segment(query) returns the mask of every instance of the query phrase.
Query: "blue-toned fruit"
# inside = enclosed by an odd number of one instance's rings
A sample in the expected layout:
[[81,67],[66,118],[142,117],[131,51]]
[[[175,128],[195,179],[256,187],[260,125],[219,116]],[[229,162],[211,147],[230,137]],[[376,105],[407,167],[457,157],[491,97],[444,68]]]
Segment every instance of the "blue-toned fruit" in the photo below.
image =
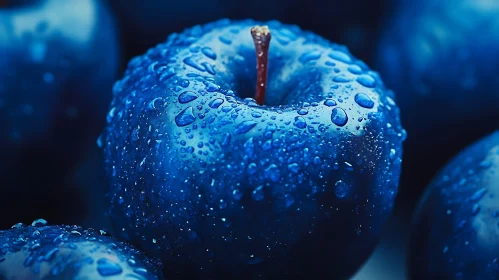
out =
[[77,226],[48,226],[46,220],[38,219],[33,222],[31,226],[27,226],[20,223],[15,225],[11,229],[0,231],[0,279],[10,280],[19,279],[133,279],[153,280],[164,279],[157,263],[149,259],[137,250],[111,237],[104,230],[85,230]]
[[415,217],[411,240],[410,253],[410,271],[411,279],[499,279],[499,273],[499,163],[499,130],[467,148],[450,161],[441,171],[430,185],[422,199]]
[[[253,99],[257,77],[255,47],[249,30],[260,22],[222,20],[202,26],[196,26],[180,34],[172,34],[166,42],[131,60],[124,77],[114,85],[115,97],[108,115],[108,125],[100,140],[106,155],[106,164],[111,182],[111,214],[118,232],[151,254],[168,262],[167,271],[182,280],[190,277],[247,279],[258,276],[267,279],[287,277],[333,277],[338,279],[350,276],[370,254],[384,222],[391,211],[397,189],[405,130],[401,127],[398,109],[393,99],[393,93],[385,88],[378,75],[350,54],[345,47],[334,44],[312,33],[274,21],[267,23],[272,35],[268,60],[268,81],[258,76],[260,88],[266,88],[268,92],[263,99]],[[265,64],[266,51],[259,52],[259,64]]]
[[[100,0],[80,0],[76,1],[56,0],[7,1],[8,6],[0,7],[0,176],[1,183],[0,212],[10,213],[0,224],[7,226],[20,219],[29,218],[24,205],[30,205],[42,211],[35,214],[70,222],[70,218],[83,214],[78,206],[78,199],[71,194],[75,192],[63,183],[64,177],[86,153],[89,145],[95,145],[95,140],[105,124],[106,113],[112,97],[112,84],[117,75],[119,60],[119,48],[114,20],[107,6]],[[67,203],[74,207],[65,207],[65,218],[58,207]],[[13,197],[22,197],[25,203],[18,203]]]
[[379,46],[377,67],[388,87],[398,93],[397,103],[400,107],[405,127],[411,136],[405,146],[406,158],[412,159],[405,161],[402,181],[403,189],[407,196],[407,205],[422,192],[422,186],[426,186],[439,167],[462,148],[482,136],[490,133],[499,127],[499,51],[499,2],[491,0],[425,0],[419,1],[399,0],[393,17],[386,23],[383,35]]

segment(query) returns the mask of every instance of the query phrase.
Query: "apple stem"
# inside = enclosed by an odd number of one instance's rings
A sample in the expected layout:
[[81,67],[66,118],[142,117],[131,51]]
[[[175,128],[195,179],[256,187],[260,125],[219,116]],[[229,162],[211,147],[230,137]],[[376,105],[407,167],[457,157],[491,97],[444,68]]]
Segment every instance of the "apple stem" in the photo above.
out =
[[257,78],[255,98],[257,104],[262,105],[264,104],[265,95],[266,91],[268,71],[268,62],[269,44],[271,39],[271,35],[268,26],[256,26],[251,28],[251,35],[253,39],[255,47],[256,52],[257,64],[256,68],[257,70]]

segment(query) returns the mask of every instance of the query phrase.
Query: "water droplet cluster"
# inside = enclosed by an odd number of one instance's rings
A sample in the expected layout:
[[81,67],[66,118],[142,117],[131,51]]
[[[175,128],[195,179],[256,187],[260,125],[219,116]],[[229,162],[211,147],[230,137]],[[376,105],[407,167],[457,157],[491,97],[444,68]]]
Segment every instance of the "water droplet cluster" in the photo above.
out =
[[407,137],[400,124],[399,111],[393,100],[393,93],[385,88],[378,75],[350,54],[347,49],[297,27],[273,21],[267,23],[273,35],[269,57],[269,78],[265,106],[258,106],[252,98],[255,74],[255,57],[253,43],[248,30],[258,22],[221,20],[207,25],[193,27],[180,34],[172,34],[166,42],[131,60],[123,78],[116,83],[107,127],[101,141],[112,186],[112,215],[118,231],[152,255],[157,256],[175,265],[166,268],[174,275],[218,275],[213,268],[221,267],[228,276],[239,278],[243,275],[264,275],[278,278],[287,275],[297,275],[303,270],[312,273],[331,273],[331,265],[338,268],[333,275],[349,276],[367,258],[386,218],[392,209],[399,179],[403,140]]
[[41,279],[105,279],[110,276],[118,276],[122,279],[131,279],[154,280],[163,279],[159,265],[155,262],[148,259],[137,250],[113,238],[105,230],[85,230],[77,226],[48,226],[46,221],[42,219],[37,219],[29,226],[19,223],[14,225],[11,229],[0,231],[0,278],[5,279]]
[[411,274],[417,279],[495,279],[499,273],[498,254],[499,238],[499,132],[498,131],[467,148],[455,157],[430,184],[420,204],[415,220],[415,225],[411,243]]

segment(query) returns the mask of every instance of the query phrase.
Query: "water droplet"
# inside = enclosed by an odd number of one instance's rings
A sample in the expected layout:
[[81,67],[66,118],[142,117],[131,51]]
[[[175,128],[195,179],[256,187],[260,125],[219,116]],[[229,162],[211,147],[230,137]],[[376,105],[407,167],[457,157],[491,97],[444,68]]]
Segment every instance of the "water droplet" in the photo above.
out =
[[348,66],[348,71],[352,73],[357,75],[362,73],[362,71],[361,67],[355,64]]
[[175,124],[176,122],[177,126],[182,127],[190,124],[194,122],[195,121],[195,117],[193,113],[193,109],[192,107],[188,107],[179,113],[175,118]]
[[231,135],[228,133],[226,133],[222,142],[222,146],[225,146],[229,145],[231,139]]
[[59,248],[53,248],[53,249],[49,251],[44,255],[43,259],[46,261],[51,261],[59,250]]
[[300,115],[307,115],[308,113],[308,111],[307,110],[302,108],[303,109],[300,109],[296,112]]
[[192,56],[190,57],[188,57],[184,58],[183,62],[187,65],[193,68],[202,72],[205,72],[205,68],[201,65],[197,63],[194,61]]
[[176,73],[174,68],[170,67],[166,68],[164,67],[163,66],[159,72],[160,73],[159,76],[159,81],[164,81],[174,76],[175,74]]
[[109,260],[105,258],[102,258],[97,261],[97,270],[101,276],[108,276],[117,275],[121,273],[122,273],[122,269],[119,264],[114,263]]
[[333,51],[329,54],[328,55],[329,57],[338,61],[348,64],[350,64],[352,61],[350,56],[343,52],[337,51]]
[[256,173],[257,167],[258,166],[254,163],[250,163],[248,166],[248,173],[252,175],[252,174]]
[[262,146],[262,149],[265,150],[270,150],[272,146],[272,144],[271,140],[267,140]]
[[472,208],[472,215],[474,216],[478,214],[480,210],[480,206],[478,204],[474,204]]
[[17,223],[15,224],[10,228],[15,229],[20,228],[24,226],[24,224],[22,223]]
[[299,164],[295,163],[292,163],[288,165],[288,169],[292,172],[294,173],[298,173],[300,169],[300,168]]
[[394,157],[396,154],[396,150],[394,149],[390,149],[390,155],[389,153],[390,158],[394,158]]
[[221,88],[217,85],[211,82],[205,82],[206,90],[209,92],[214,92],[220,89]]
[[319,158],[321,157],[316,156],[313,161],[314,163],[314,164],[318,165],[322,163],[321,159]]
[[368,75],[362,75],[357,78],[357,82],[362,85],[369,88],[374,88],[376,84],[376,82],[374,78]]
[[209,58],[214,60],[218,57],[216,55],[211,48],[207,47],[203,47],[201,50],[202,53]]
[[213,100],[209,103],[209,105],[210,107],[215,109],[217,108],[224,103],[224,100],[220,98],[218,98]]
[[331,117],[331,121],[336,125],[341,127],[345,125],[346,124],[348,120],[348,116],[347,115],[343,109],[338,107],[339,108],[334,108],[332,111]]
[[477,201],[481,200],[485,194],[486,194],[487,190],[486,188],[482,188],[480,189],[479,189],[471,196],[470,201],[474,202]]
[[236,189],[232,191],[232,193],[235,200],[240,200],[242,198],[243,194],[242,192]]
[[258,201],[260,201],[264,199],[264,194],[263,187],[265,186],[260,186],[256,188],[252,191],[251,197],[255,200]]
[[330,99],[328,99],[324,101],[324,105],[328,106],[329,107],[336,106],[337,104],[334,100]]
[[355,102],[360,106],[365,108],[369,108],[369,109],[374,107],[374,102],[365,94],[361,93],[357,93],[354,98]]
[[229,38],[225,36],[219,36],[219,40],[223,43],[229,45],[232,43],[232,40]]
[[259,112],[254,111],[252,112],[251,113],[252,117],[257,118],[259,118],[263,115]]
[[339,83],[343,83],[351,81],[351,79],[347,77],[343,76],[335,76],[333,79],[333,81]]
[[342,181],[340,180],[335,183],[335,193],[336,197],[340,198],[344,198],[347,195],[348,191],[348,186]]
[[159,106],[159,104],[156,104],[157,102],[162,100],[162,98],[161,97],[157,97],[155,98],[149,102],[148,107],[147,106],[148,110],[149,110],[153,111],[157,109],[157,106]]
[[293,196],[290,194],[285,194],[285,204],[287,208],[294,204],[295,200]]
[[204,62],[200,64],[205,68],[205,69],[207,72],[213,75],[217,74],[216,73],[213,65],[207,62]]
[[186,91],[182,93],[178,96],[178,101],[183,104],[190,102],[198,98],[198,97],[195,92],[190,91]]
[[322,54],[320,51],[310,51],[312,52],[307,52],[303,54],[299,57],[299,61],[304,64],[313,60],[316,60],[320,58]]
[[253,137],[251,137],[243,144],[245,152],[248,157],[252,157],[254,153],[254,148]]
[[266,178],[271,180],[273,182],[278,182],[280,178],[280,171],[278,167],[275,164],[271,164],[265,171],[264,173]]
[[304,118],[303,117],[297,116],[296,118],[295,116],[294,126],[298,127],[298,128],[302,129],[308,126],[307,125],[307,124]]
[[35,227],[37,227],[46,226],[48,222],[46,220],[39,218],[41,219],[37,219],[33,221],[31,225]]
[[247,120],[242,122],[237,125],[234,133],[237,135],[239,134],[243,134],[247,132],[257,125],[257,122],[255,121]]

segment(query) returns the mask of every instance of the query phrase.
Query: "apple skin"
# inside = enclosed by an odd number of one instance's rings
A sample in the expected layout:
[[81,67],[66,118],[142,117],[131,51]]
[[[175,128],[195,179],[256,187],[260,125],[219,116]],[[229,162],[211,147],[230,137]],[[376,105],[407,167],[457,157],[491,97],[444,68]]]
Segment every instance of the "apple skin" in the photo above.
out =
[[409,266],[411,279],[497,279],[499,275],[499,264],[497,263],[499,244],[498,224],[499,220],[499,130],[478,141],[461,152],[444,167],[428,187],[420,203],[414,219],[410,245]]
[[[25,203],[43,211],[36,213],[53,220],[62,215],[55,205],[66,204],[57,194],[65,193],[69,206],[62,221],[77,223],[71,217],[83,215],[69,189],[63,182],[63,178],[86,153],[95,142],[104,125],[107,111],[112,98],[111,90],[119,69],[119,51],[118,36],[113,16],[104,2],[97,0],[80,0],[76,2],[61,0],[8,1],[12,5],[0,9],[0,151],[2,155],[0,162],[0,178],[4,195],[0,199],[0,211],[14,213],[1,222],[4,226],[9,225],[21,218],[27,218]],[[11,197],[23,197],[24,203],[14,203]],[[88,192],[88,188],[77,190],[84,193]]]
[[[499,43],[499,2],[483,0],[436,0],[410,1],[400,0],[393,16],[387,20],[378,48],[376,68],[381,74],[387,86],[396,92],[405,93],[397,98],[405,128],[412,134],[404,146],[405,157],[412,159],[404,161],[401,184],[403,191],[399,194],[407,201],[406,205],[411,209],[427,184],[440,167],[463,147],[490,133],[499,127],[499,80],[499,54],[496,50]],[[457,130],[460,137],[455,137]],[[432,125],[421,125],[429,122]],[[467,125],[473,123],[478,125]]]
[[31,226],[27,226],[20,223],[15,225],[10,229],[0,231],[0,243],[4,246],[0,247],[0,279],[131,279],[154,280],[164,279],[158,263],[144,256],[141,252],[125,243],[117,240],[109,235],[104,231],[91,229],[85,230],[78,226],[47,226],[47,222],[41,218],[33,222]]
[[[116,231],[152,256],[157,256],[170,264],[165,267],[168,276],[180,279],[220,279],[227,276],[236,279],[295,277],[332,277],[340,279],[351,276],[369,255],[392,208],[397,189],[405,131],[401,125],[393,93],[385,88],[378,75],[361,62],[352,57],[345,47],[334,44],[312,33],[276,21],[266,22],[221,20],[202,26],[196,26],[178,34],[172,34],[166,42],[131,60],[123,78],[116,83],[107,126],[99,141],[105,152],[106,166],[111,183],[111,216]],[[273,35],[270,45],[269,76],[265,106],[258,106],[253,99],[256,77],[256,56],[249,28],[263,24],[268,25]]]

